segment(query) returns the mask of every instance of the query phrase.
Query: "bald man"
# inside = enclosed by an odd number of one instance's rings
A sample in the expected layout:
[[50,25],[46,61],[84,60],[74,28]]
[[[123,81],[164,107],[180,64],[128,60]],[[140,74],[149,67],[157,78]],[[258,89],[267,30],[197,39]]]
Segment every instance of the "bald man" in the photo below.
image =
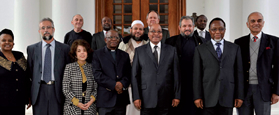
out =
[[74,41],[78,39],[82,39],[86,40],[90,45],[91,41],[91,37],[92,39],[91,33],[86,31],[82,29],[84,22],[83,18],[80,14],[76,14],[78,15],[73,16],[73,18],[71,22],[71,23],[74,27],[74,29],[67,33],[64,38],[64,43],[69,45],[70,47]]
[[258,12],[252,12],[248,17],[246,24],[250,31],[251,32],[247,35],[239,38],[235,40],[235,43],[239,45],[241,50],[242,55],[243,67],[245,82],[245,88],[244,86],[245,94],[245,98],[242,106],[237,110],[240,115],[254,115],[254,109],[256,114],[257,115],[270,115],[271,105],[277,103],[279,99],[279,68],[278,69],[279,61],[278,63],[279,55],[279,41],[277,37],[263,33],[262,30],[265,22],[262,14]]

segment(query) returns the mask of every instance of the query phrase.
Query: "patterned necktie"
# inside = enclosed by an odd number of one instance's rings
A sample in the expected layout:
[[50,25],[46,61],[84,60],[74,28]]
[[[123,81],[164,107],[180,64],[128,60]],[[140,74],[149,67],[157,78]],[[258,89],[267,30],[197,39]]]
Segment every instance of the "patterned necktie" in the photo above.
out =
[[48,44],[46,45],[47,47],[45,52],[44,65],[43,79],[47,84],[51,79],[51,69],[52,71],[51,67],[52,69],[51,57],[51,53],[50,46],[52,45]]
[[257,36],[252,37],[254,38],[254,42],[256,42],[258,38]]
[[154,53],[153,53],[157,63],[158,65],[158,56],[157,47],[159,46],[154,46]]
[[222,56],[222,52],[220,47],[221,43],[217,43],[214,45],[217,45],[216,52],[217,52],[218,60],[220,61]]

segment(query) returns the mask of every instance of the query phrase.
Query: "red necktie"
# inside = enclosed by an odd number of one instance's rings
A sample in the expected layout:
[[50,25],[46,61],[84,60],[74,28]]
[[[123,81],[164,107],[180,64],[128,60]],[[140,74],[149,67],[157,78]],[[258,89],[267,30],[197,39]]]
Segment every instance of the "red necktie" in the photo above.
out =
[[255,41],[259,38],[256,36],[252,37],[254,38],[254,42],[257,42]]

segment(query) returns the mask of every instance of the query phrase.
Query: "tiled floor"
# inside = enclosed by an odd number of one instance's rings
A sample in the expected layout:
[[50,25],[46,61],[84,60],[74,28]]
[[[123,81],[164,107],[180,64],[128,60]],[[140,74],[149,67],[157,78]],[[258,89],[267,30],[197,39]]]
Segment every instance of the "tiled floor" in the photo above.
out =
[[[278,104],[272,105],[271,111],[271,115],[279,115],[279,104],[277,103]],[[32,108],[31,108],[26,111],[26,115],[33,115],[32,112]],[[234,110],[234,111],[233,115],[237,115],[235,109]]]

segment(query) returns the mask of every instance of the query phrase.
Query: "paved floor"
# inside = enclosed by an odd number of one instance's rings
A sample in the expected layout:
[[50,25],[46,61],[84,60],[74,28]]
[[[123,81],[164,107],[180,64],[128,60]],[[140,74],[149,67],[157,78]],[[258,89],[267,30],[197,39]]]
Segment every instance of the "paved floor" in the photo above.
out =
[[[279,103],[276,103],[278,104],[272,105],[271,111],[271,115],[279,115]],[[33,115],[32,112],[32,108],[31,108],[26,111],[26,115]],[[235,111],[235,108],[234,111],[233,115],[237,115]]]

